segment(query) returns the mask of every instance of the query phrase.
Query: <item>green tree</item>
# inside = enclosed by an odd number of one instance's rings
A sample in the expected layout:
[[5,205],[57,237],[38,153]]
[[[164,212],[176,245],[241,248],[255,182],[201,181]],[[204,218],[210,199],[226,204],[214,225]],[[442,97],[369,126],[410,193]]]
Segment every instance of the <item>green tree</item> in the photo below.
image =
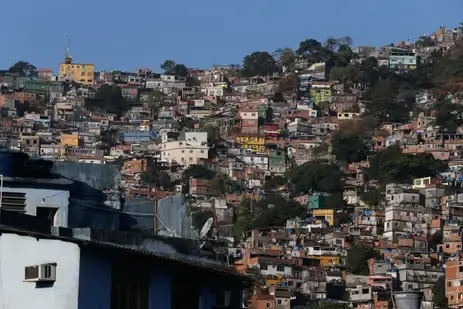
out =
[[86,102],[86,108],[100,110],[110,113],[115,114],[119,117],[123,115],[128,109],[129,105],[122,95],[122,92],[120,87],[114,84],[113,85],[103,84],[97,91],[94,99],[88,99]]
[[281,67],[286,67],[288,72],[289,71],[293,71],[296,57],[295,53],[291,48],[287,47],[282,49],[278,49],[274,52],[274,56],[277,60]]
[[279,68],[275,60],[268,52],[264,52],[258,51],[244,57],[243,64],[243,69],[242,74],[247,77],[262,76],[266,76],[278,72]]
[[220,128],[215,126],[211,126],[209,125],[202,129],[202,131],[207,132],[207,136],[208,142],[210,145],[213,145],[222,140],[220,133]]
[[233,180],[227,175],[223,173],[217,172],[212,180],[212,186],[214,191],[217,192],[224,194],[231,193],[237,193],[242,191],[243,189],[240,185],[240,184]]
[[173,72],[173,70],[176,64],[173,60],[167,60],[160,66],[165,72],[165,73],[169,72]]
[[166,60],[161,66],[161,68],[165,71],[164,74],[174,75],[182,77],[187,77],[189,73],[188,69],[185,65],[176,63],[172,60]]
[[38,71],[36,67],[28,62],[24,61],[18,61],[9,68],[9,72],[12,73],[16,73],[20,75],[21,77],[25,77],[31,79],[36,79],[38,76]]
[[410,115],[410,111],[413,111],[415,101],[410,99],[410,98],[399,100],[398,96],[399,94],[399,86],[397,82],[389,79],[380,80],[367,94],[367,102],[366,106],[368,114],[373,116],[382,122],[394,122],[403,123],[409,120]]
[[381,254],[374,249],[369,247],[353,245],[348,252],[347,257],[347,266],[350,272],[357,275],[369,275],[369,271],[368,262],[369,259],[374,258],[379,259]]
[[331,69],[329,75],[329,79],[333,81],[347,82],[354,83],[358,82],[359,68],[357,65],[349,64],[347,66],[343,67],[335,67]]
[[211,170],[204,166],[200,165],[190,165],[183,173],[183,178],[187,181],[191,178],[208,179],[212,179],[215,175],[214,171]]
[[310,192],[319,192],[336,193],[341,191],[344,183],[344,176],[337,165],[322,161],[311,161],[299,166],[297,166],[291,169],[288,174],[288,178],[295,188],[296,193],[301,193],[306,194]]
[[458,127],[463,126],[463,118],[460,116],[463,115],[463,105],[454,103],[445,100],[435,103],[433,108],[436,112],[435,119],[435,123],[439,126],[441,130],[445,130],[449,132],[456,132]]
[[323,49],[323,48],[322,44],[318,41],[314,39],[307,39],[305,40],[300,42],[299,47],[296,52],[297,54],[302,55],[304,54],[309,55],[316,55],[320,54]]
[[149,170],[142,173],[141,176],[141,180],[143,184],[150,185],[167,190],[173,187],[172,182],[170,177],[168,173],[163,171],[159,171],[157,167],[153,165]]
[[287,199],[279,196],[275,196],[264,199],[259,200],[256,204],[254,210],[255,214],[254,219],[252,224],[252,228],[265,228],[273,226],[284,226],[287,220],[291,218],[298,217],[304,217],[307,213],[307,209],[299,204],[299,203],[291,199]]
[[365,160],[369,152],[369,145],[368,147],[369,137],[367,136],[363,136],[363,135],[338,131],[333,135],[332,140],[332,154],[336,156],[337,160],[349,163],[354,162],[359,162]]
[[438,173],[447,169],[447,164],[443,161],[437,160],[430,154],[421,153],[414,155],[401,153],[402,152],[399,146],[391,146],[382,151],[378,152],[372,159],[370,162],[370,166],[365,170],[367,178],[378,180],[383,185],[391,182],[398,183],[411,183],[412,179],[431,176],[432,177],[436,176]]
[[434,284],[432,288],[432,300],[434,304],[437,308],[443,309],[447,309],[448,307],[448,303],[447,298],[445,294],[445,290],[446,282],[445,276],[441,276]]
[[415,46],[419,48],[427,47],[436,45],[435,44],[435,41],[430,37],[426,36],[422,36],[415,42]]

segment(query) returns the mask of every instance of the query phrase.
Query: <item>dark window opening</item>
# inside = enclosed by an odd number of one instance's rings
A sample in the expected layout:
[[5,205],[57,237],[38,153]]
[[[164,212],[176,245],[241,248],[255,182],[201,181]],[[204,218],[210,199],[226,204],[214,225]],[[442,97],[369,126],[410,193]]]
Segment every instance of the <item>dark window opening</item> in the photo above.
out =
[[184,276],[177,275],[173,277],[171,298],[171,309],[184,309],[186,308],[191,309],[199,309],[201,291],[199,286],[194,282],[196,281],[186,280]]
[[111,295],[111,305],[110,309],[149,309],[149,270],[148,272],[145,265],[134,265],[135,261],[128,260],[121,263],[115,263],[112,270]]
[[37,207],[36,214],[37,217],[40,218],[45,221],[48,222],[48,226],[53,227],[54,225],[54,217],[57,211],[57,208],[39,207]]

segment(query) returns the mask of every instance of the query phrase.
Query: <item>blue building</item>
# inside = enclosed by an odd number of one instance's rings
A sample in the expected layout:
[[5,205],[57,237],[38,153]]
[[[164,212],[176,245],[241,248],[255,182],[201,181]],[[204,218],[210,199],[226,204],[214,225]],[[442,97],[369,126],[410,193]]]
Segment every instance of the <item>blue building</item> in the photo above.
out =
[[[84,229],[77,232],[69,229],[62,229],[54,234],[0,225],[0,258],[2,262],[0,278],[5,283],[2,290],[2,298],[5,307],[12,309],[30,308],[69,309],[183,309],[242,308],[242,290],[251,283],[250,279],[233,271],[227,266],[192,255],[183,254],[178,250],[179,244],[172,245],[165,239],[152,239],[143,245],[137,244],[137,237],[129,234],[121,235],[102,233]],[[108,241],[125,237],[126,244],[116,244]],[[128,239],[132,239],[132,244],[128,244]]]
[[126,132],[121,132],[119,135],[119,140],[126,143],[133,143],[148,142],[155,139],[157,135],[153,132],[145,131],[124,131]]

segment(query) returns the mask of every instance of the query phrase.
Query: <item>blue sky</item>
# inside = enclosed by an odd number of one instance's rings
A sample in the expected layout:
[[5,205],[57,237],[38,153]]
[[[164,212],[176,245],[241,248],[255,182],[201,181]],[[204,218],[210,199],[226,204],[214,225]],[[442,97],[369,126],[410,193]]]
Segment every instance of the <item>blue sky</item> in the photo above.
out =
[[241,63],[244,56],[254,51],[273,51],[280,47],[296,47],[301,40],[311,37],[323,42],[327,37],[352,36],[355,45],[381,45],[409,38],[413,40],[422,34],[432,32],[442,24],[454,28],[463,18],[463,0],[330,0],[237,0],[231,1],[213,0],[111,0],[15,0],[2,2],[1,13],[2,33],[0,47],[0,68],[8,67],[17,60],[26,60],[39,67],[51,67],[56,72],[64,54],[68,38],[70,38],[74,62],[95,63],[97,70],[110,69],[134,70],[139,67],[150,67],[157,71],[164,60],[172,59],[189,67],[205,68],[215,64]]

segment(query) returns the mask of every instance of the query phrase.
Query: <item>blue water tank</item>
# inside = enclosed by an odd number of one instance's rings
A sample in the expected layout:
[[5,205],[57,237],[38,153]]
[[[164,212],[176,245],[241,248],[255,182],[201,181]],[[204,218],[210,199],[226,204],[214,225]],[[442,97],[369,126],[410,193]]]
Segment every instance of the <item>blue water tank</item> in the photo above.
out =
[[24,153],[20,152],[12,152],[14,151],[0,149],[0,175],[3,175],[5,177],[21,177],[24,172],[25,163],[28,159],[28,155]]

